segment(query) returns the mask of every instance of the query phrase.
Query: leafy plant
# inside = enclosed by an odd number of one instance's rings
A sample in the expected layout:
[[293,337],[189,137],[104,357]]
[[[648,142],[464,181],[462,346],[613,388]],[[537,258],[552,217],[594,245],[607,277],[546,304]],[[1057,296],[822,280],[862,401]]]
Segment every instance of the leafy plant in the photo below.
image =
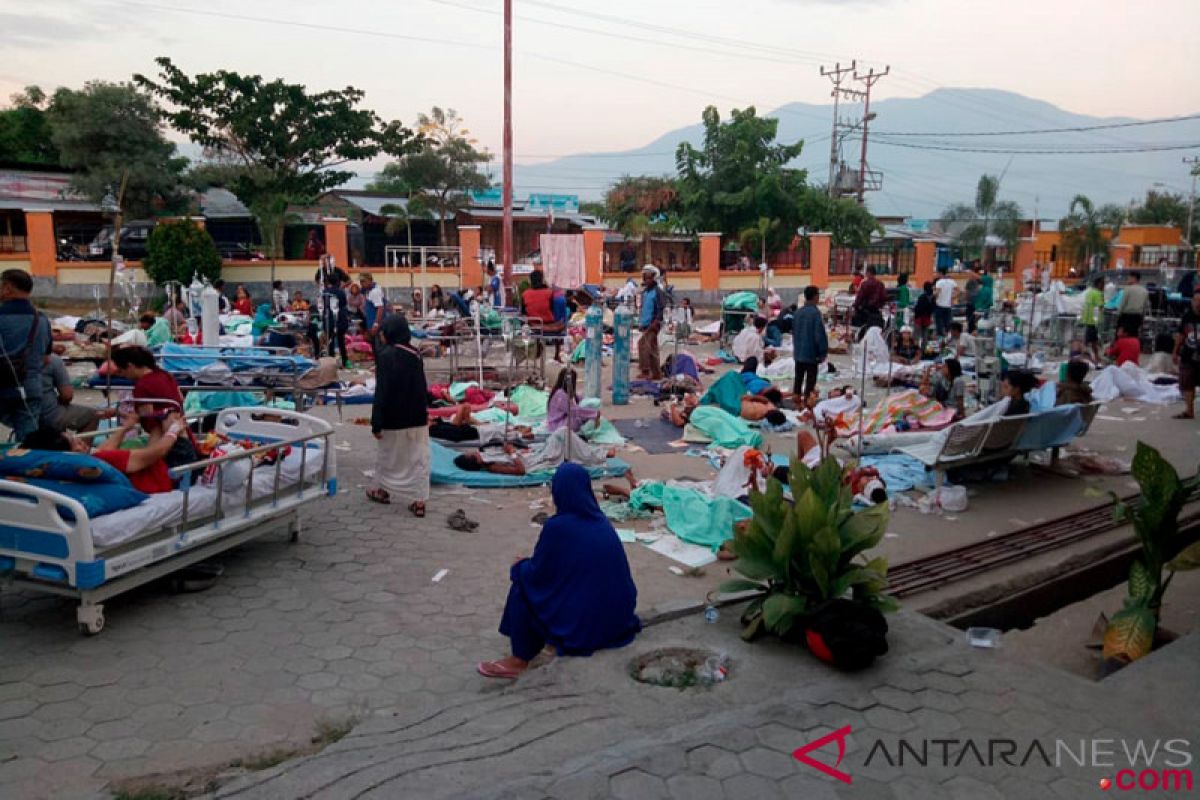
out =
[[[1187,498],[1198,483],[1197,477],[1182,481],[1172,465],[1154,448],[1139,441],[1130,471],[1141,489],[1141,501],[1132,509],[1113,495],[1117,520],[1130,520],[1141,543],[1141,551],[1131,566],[1128,581],[1128,595],[1121,610],[1112,616],[1104,637],[1103,655],[1106,660],[1128,663],[1147,655],[1152,647],[1163,596],[1169,586],[1175,572],[1200,568],[1200,541],[1181,551],[1178,516]],[[1168,573],[1164,579],[1164,567]]]
[[728,581],[719,588],[725,593],[759,590],[765,594],[752,602],[743,616],[743,638],[748,640],[765,631],[786,637],[804,618],[832,600],[850,595],[853,600],[888,612],[899,607],[894,599],[884,593],[888,565],[885,557],[866,558],[864,554],[881,542],[890,516],[885,503],[857,512],[852,509],[852,490],[842,481],[842,468],[832,456],[811,470],[798,463],[792,467],[790,486],[795,504],[786,503],[781,482],[769,479],[766,492],[751,492],[752,519],[734,538],[733,550],[739,557],[735,567],[745,578]]
[[1015,252],[1019,238],[1022,215],[1020,207],[1015,202],[999,200],[1000,178],[984,174],[979,179],[973,204],[960,203],[952,205],[943,212],[942,225],[954,235],[956,243],[968,253],[977,253],[982,257],[986,257],[989,237],[995,236],[1002,240],[1010,255]]
[[195,274],[213,281],[220,277],[221,267],[221,258],[210,235],[189,219],[160,223],[152,231],[147,242],[147,254],[142,265],[148,275],[156,284],[161,285],[169,281],[177,281],[185,285],[189,284]]

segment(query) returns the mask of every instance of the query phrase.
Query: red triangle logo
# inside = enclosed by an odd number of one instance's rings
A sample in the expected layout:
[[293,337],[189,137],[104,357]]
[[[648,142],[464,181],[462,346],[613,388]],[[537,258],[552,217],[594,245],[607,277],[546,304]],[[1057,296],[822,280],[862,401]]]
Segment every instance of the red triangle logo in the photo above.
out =
[[[851,733],[852,727],[848,725],[794,750],[792,755],[796,760],[844,783],[851,784],[852,780],[850,775],[835,768],[841,764],[846,750],[845,737]],[[814,759],[807,754],[823,747],[833,741],[837,742],[838,754],[834,767]]]

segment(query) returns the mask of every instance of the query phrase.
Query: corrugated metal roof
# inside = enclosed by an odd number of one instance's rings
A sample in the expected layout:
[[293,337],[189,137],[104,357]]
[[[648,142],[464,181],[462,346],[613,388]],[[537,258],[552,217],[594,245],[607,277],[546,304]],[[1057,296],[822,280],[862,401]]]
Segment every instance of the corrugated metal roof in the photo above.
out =
[[[341,192],[334,189],[331,194],[361,210],[365,213],[374,216],[385,217],[390,215],[383,212],[383,206],[394,205],[407,209],[408,203],[408,197],[396,195],[368,194],[353,192]],[[429,210],[428,219],[436,221],[441,217],[436,211]]]
[[41,211],[60,211],[101,212],[101,207],[86,200],[75,200],[65,199],[45,200],[0,198],[0,210]]
[[233,218],[248,218],[253,215],[244,204],[230,191],[226,189],[213,187],[200,194],[200,201],[201,214],[206,218],[212,219]]

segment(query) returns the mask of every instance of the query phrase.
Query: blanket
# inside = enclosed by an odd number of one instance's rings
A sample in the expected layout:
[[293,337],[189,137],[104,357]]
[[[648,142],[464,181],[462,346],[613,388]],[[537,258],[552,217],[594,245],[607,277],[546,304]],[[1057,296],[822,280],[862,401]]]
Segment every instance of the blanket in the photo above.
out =
[[[432,471],[431,482],[436,485],[458,484],[473,488],[506,488],[544,485],[550,483],[554,474],[553,470],[530,473],[522,476],[503,475],[486,472],[475,472],[462,470],[454,465],[454,460],[461,452],[431,441],[432,461],[431,465]],[[591,468],[589,472],[593,479],[623,475],[630,468],[627,463],[618,459],[609,459],[604,466]]]
[[685,433],[688,438],[703,441],[710,441],[718,446],[734,448],[744,445],[759,447],[762,442],[761,433],[750,428],[746,421],[729,413],[718,407],[701,405],[694,409]]
[[722,375],[705,393],[700,399],[700,404],[715,406],[735,416],[740,414],[742,396],[746,394],[747,390],[739,372],[735,371],[730,371]]
[[1127,363],[1121,367],[1110,366],[1101,371],[1091,384],[1094,399],[1103,402],[1110,402],[1119,398],[1134,400],[1155,404],[1167,404],[1179,401],[1181,396],[1178,387],[1173,385],[1160,386],[1151,382],[1149,375],[1146,371],[1131,363]]
[[893,428],[898,419],[915,418],[921,428],[928,429],[938,428],[949,424],[953,420],[954,410],[946,408],[936,401],[922,395],[916,390],[908,390],[883,399],[871,410],[866,414],[863,424],[864,434],[880,433]]

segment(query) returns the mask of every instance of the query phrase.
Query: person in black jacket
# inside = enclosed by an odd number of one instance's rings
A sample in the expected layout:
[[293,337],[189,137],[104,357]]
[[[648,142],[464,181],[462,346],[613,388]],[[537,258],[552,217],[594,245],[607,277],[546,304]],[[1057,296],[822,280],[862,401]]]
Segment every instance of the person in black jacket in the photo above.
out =
[[401,314],[394,314],[385,320],[379,334],[381,342],[376,351],[376,385],[371,418],[372,433],[379,442],[374,482],[365,494],[371,501],[387,504],[395,497],[409,502],[408,508],[416,517],[423,517],[430,490],[431,456],[428,423],[428,393],[421,355],[411,346],[411,332],[406,318]]

